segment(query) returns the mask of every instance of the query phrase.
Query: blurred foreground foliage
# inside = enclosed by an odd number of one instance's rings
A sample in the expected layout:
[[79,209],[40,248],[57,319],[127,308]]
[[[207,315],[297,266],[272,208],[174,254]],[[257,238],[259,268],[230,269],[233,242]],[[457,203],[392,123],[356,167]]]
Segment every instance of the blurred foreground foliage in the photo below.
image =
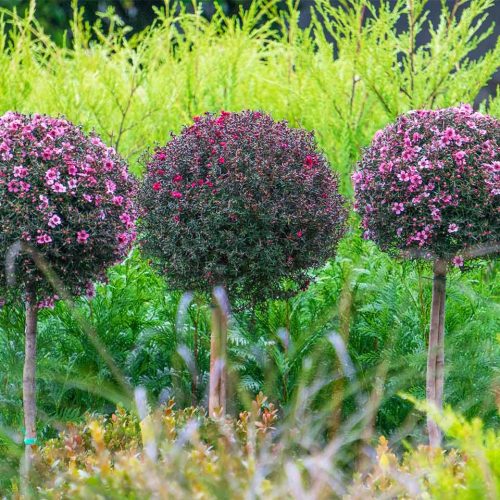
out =
[[[54,499],[125,498],[256,498],[343,498],[350,499],[373,498],[495,498],[500,492],[500,435],[491,430],[485,431],[479,420],[468,421],[449,410],[438,420],[455,448],[449,451],[421,446],[407,449],[401,456],[396,455],[385,437],[364,441],[360,435],[353,442],[345,435],[335,437],[321,449],[307,447],[306,443],[293,438],[293,431],[300,436],[299,425],[311,422],[283,422],[272,404],[260,393],[252,403],[250,411],[241,412],[238,418],[210,419],[198,408],[175,409],[173,400],[141,419],[119,408],[108,417],[88,415],[84,423],[70,427],[57,438],[49,441],[40,449],[34,475],[33,492],[40,498]],[[342,463],[346,456],[352,456],[349,465]],[[15,482],[14,491],[19,491],[19,485]]]

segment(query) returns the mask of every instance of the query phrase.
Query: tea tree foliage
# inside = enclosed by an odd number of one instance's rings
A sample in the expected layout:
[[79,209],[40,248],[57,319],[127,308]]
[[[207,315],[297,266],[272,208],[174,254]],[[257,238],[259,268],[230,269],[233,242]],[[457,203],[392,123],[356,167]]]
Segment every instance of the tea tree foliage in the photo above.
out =
[[[82,129],[61,118],[53,118],[41,115],[26,115],[10,112],[0,117],[0,253],[4,257],[16,242],[22,242],[44,258],[46,262],[72,293],[81,294],[88,290],[92,280],[104,278],[105,269],[119,260],[129,248],[135,236],[134,226],[135,212],[132,199],[137,182],[128,173],[126,163],[95,134],[86,135]],[[15,264],[10,262],[18,286],[30,284],[40,291],[53,291],[41,271],[26,252],[21,251]],[[0,268],[0,289],[6,286],[6,269],[3,264]]]
[[336,245],[343,234],[347,212],[343,207],[343,198],[338,194],[337,179],[332,173],[325,157],[317,148],[313,134],[300,129],[290,128],[286,122],[276,122],[269,116],[259,112],[246,111],[197,117],[193,125],[185,128],[164,147],[158,148],[147,159],[147,171],[139,195],[142,213],[140,229],[141,245],[145,254],[152,257],[166,276],[169,286],[175,289],[207,292],[220,283],[226,286],[231,297],[256,301],[283,296],[284,280],[293,281],[298,288],[306,285],[308,269],[320,267],[334,254]]
[[429,255],[450,260],[453,256],[457,265],[462,265],[463,257],[456,254],[478,246],[497,243],[500,239],[499,211],[500,207],[500,122],[492,117],[474,112],[469,105],[434,111],[420,110],[403,115],[395,122],[377,133],[370,147],[366,149],[353,178],[355,185],[357,209],[362,217],[364,236],[377,242],[382,249],[400,252],[418,251],[418,255]]
[[[92,26],[85,24],[82,11],[76,11],[70,28],[73,36],[71,46],[59,47],[45,34],[36,19],[36,8],[22,18],[5,11],[0,19],[0,112],[15,109],[26,112],[62,113],[73,121],[95,129],[101,137],[137,166],[136,159],[146,144],[162,143],[172,130],[178,132],[195,114],[221,110],[264,109],[276,119],[287,119],[292,126],[315,130],[318,143],[341,176],[343,191],[350,192],[350,172],[362,146],[367,145],[376,131],[409,109],[446,107],[465,102],[472,103],[497,68],[500,48],[498,44],[477,61],[470,56],[483,40],[492,35],[491,21],[484,15],[494,4],[494,0],[473,0],[465,3],[457,13],[442,9],[439,23],[431,27],[429,43],[417,46],[416,40],[429,25],[426,16],[428,1],[381,2],[380,8],[363,0],[354,0],[344,7],[333,7],[327,0],[316,1],[310,27],[304,31],[298,27],[299,13],[291,6],[278,14],[275,2],[254,2],[241,18],[227,17],[219,10],[209,22],[197,11],[193,15],[182,10],[158,10],[155,25],[130,39],[124,37],[125,28],[112,16],[107,16],[107,28],[102,22]],[[408,29],[396,31],[396,24],[401,17],[412,21]],[[498,97],[489,104],[493,115],[498,108]],[[481,36],[477,34],[481,26],[487,28]]]

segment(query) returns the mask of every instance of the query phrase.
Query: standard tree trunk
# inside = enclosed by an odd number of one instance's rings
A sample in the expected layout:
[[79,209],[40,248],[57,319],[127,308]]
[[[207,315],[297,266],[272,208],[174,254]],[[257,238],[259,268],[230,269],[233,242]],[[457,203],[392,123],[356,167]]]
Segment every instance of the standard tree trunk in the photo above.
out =
[[26,445],[25,449],[26,471],[29,472],[31,462],[36,440],[36,386],[35,381],[36,359],[37,308],[36,293],[34,284],[29,284],[26,288],[26,297],[25,308],[26,312],[25,323],[25,356],[23,374],[23,399],[25,434],[25,441]]
[[[439,259],[434,262],[434,271],[432,301],[431,318],[429,336],[427,371],[427,383],[426,390],[427,400],[441,410],[443,406],[444,368],[444,331],[445,313],[446,283],[447,261]],[[428,415],[427,422],[429,438],[429,443],[431,447],[441,447],[442,434],[441,431],[434,420]]]
[[212,308],[211,354],[210,361],[209,400],[209,415],[212,417],[216,416],[220,411],[223,416],[226,411],[226,392],[227,376],[226,355],[227,333],[227,319],[214,297]]

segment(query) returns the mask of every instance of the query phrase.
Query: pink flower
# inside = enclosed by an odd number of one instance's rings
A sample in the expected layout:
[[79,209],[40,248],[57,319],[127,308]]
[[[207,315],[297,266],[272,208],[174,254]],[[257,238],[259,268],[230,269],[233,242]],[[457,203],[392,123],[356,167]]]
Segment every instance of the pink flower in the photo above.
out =
[[432,169],[432,165],[430,161],[426,158],[421,158],[423,159],[419,160],[418,164],[421,169]]
[[303,231],[301,230],[299,230],[296,234],[298,238],[301,238],[303,235]]
[[68,174],[72,176],[75,176],[77,173],[78,172],[76,166],[74,165],[69,165],[68,168]]
[[453,223],[448,225],[448,233],[454,233],[458,231],[459,230],[459,226],[457,224]]
[[116,238],[120,246],[123,246],[127,244],[128,242],[128,237],[127,233],[119,233]]
[[106,193],[108,194],[112,194],[115,192],[116,188],[116,184],[112,181],[108,179],[107,178],[105,182],[106,188]]
[[85,230],[81,230],[77,232],[77,242],[81,244],[86,244],[88,239],[90,235]]
[[152,189],[155,191],[159,191],[161,188],[161,183],[159,182],[155,182],[154,184],[153,182]]
[[362,172],[358,171],[357,171],[352,174],[351,178],[354,183],[354,184],[358,184],[363,178],[363,176]]
[[458,165],[464,165],[465,163],[464,158],[465,160],[466,154],[464,151],[459,151],[455,153],[454,154],[453,156]]
[[44,195],[39,195],[39,200],[41,201],[41,205],[40,203],[39,207],[44,208],[45,208],[48,206],[49,202],[48,198]]
[[220,164],[224,164],[225,163],[225,159],[223,157],[219,157],[218,159],[218,163]]
[[120,221],[127,227],[129,227],[133,225],[132,221],[132,217],[128,213],[124,213],[120,215]]
[[21,166],[15,166],[13,170],[14,176],[16,177],[23,178],[27,176],[28,174],[28,170],[25,168]]
[[391,172],[393,167],[393,162],[391,161],[387,161],[389,162],[381,162],[378,169],[380,173],[387,173]]
[[183,179],[183,177],[179,174],[178,174],[173,177],[173,181],[174,183],[178,183],[182,181]]
[[119,206],[121,206],[123,203],[123,197],[121,196],[113,196],[112,201],[113,204]]
[[406,171],[403,171],[399,173],[398,172],[397,176],[399,180],[406,182],[410,181],[411,177],[410,173]]
[[432,219],[437,222],[441,221],[441,214],[439,209],[434,209],[431,211]]
[[47,234],[46,233],[42,233],[36,237],[36,242],[39,244],[47,244],[51,242],[52,242],[52,238]]
[[464,262],[464,260],[462,256],[458,256],[458,255],[452,259],[452,263],[453,263],[455,267],[461,268],[463,266]]
[[42,157],[44,160],[48,160],[52,159],[54,153],[54,149],[52,148],[47,147],[46,149],[45,147],[42,153]]
[[54,228],[61,224],[61,220],[59,216],[56,214],[52,214],[49,219],[48,224],[49,227]]
[[413,148],[405,148],[402,154],[402,158],[406,161],[408,161],[412,160],[415,156],[415,152]]
[[182,193],[181,193],[177,191],[172,191],[171,194],[172,197],[178,199],[182,198]]
[[53,184],[52,189],[54,192],[59,193],[64,193],[68,190],[67,189],[65,186],[58,182],[57,182]]
[[18,181],[12,180],[7,185],[8,192],[16,193],[20,191],[20,185]]
[[448,144],[453,140],[455,139],[455,135],[456,133],[454,129],[450,127],[449,127],[447,128],[446,128],[442,135],[441,140],[441,144],[447,145]]
[[402,203],[393,203],[392,207],[392,211],[397,215],[401,214],[404,210],[404,204]]
[[114,162],[112,160],[108,159],[104,161],[104,170],[108,172],[113,170],[114,166]]

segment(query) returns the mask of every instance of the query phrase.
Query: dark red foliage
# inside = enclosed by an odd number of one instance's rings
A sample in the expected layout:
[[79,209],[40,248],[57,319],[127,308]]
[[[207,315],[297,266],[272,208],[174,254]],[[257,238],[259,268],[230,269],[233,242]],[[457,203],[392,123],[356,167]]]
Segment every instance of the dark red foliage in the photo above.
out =
[[290,128],[286,122],[276,122],[269,116],[259,112],[246,111],[238,113],[223,112],[217,116],[209,114],[199,117],[166,145],[147,157],[147,169],[139,196],[142,213],[139,233],[143,251],[158,265],[167,278],[170,288],[208,292],[214,285],[224,285],[232,297],[254,302],[281,296],[286,288],[296,291],[307,282],[309,269],[321,266],[334,254],[337,243],[345,231],[346,212],[337,182],[323,154],[318,150],[313,134],[303,130]]

